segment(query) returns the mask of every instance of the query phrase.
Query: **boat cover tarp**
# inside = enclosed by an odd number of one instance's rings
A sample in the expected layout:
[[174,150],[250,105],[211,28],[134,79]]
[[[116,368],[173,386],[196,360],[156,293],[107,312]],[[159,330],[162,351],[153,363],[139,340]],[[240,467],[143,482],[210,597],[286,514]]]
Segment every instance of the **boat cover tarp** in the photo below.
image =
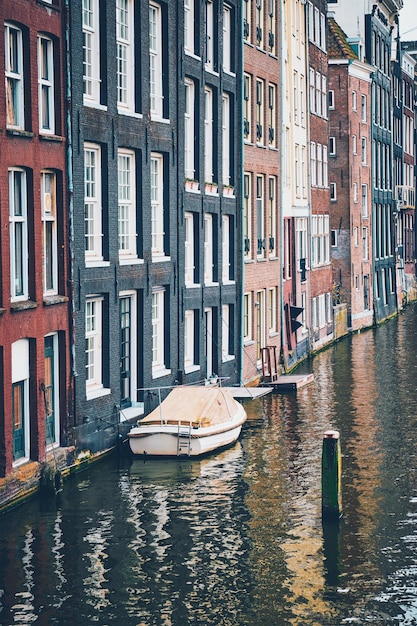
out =
[[164,401],[147,416],[140,420],[140,424],[160,423],[175,424],[179,422],[187,424],[191,423],[196,426],[206,427],[228,421],[238,412],[239,406],[228,389],[220,387],[191,387],[181,386],[172,390]]

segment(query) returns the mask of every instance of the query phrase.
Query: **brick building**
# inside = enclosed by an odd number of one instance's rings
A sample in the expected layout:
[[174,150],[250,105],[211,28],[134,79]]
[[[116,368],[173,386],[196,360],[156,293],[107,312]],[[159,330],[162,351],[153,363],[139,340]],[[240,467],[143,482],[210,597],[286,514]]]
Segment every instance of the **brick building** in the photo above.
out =
[[157,396],[151,389],[195,381],[217,374],[237,381],[239,374],[240,287],[237,278],[240,272],[240,154],[239,129],[241,54],[239,44],[240,3],[160,1],[119,0],[109,4],[103,0],[71,1],[71,69],[74,206],[74,327],[76,371],[74,428],[77,445],[95,451],[112,445],[121,423],[148,411]]
[[[326,25],[327,0],[312,0],[308,5],[308,53],[309,66],[308,70],[309,98],[310,169],[311,219],[310,299],[311,320],[310,327],[311,350],[318,349],[333,340],[333,283],[330,248],[330,199],[328,169],[329,155],[328,88],[328,63]],[[329,147],[333,150],[333,142]]]
[[359,60],[349,43],[345,34],[334,19],[330,18],[328,22],[329,88],[329,174],[331,209],[331,242],[335,304],[346,304],[348,316],[347,324],[349,329],[354,330],[373,325],[372,267],[371,160],[371,66]]
[[0,4],[0,21],[3,31],[0,49],[0,71],[6,80],[0,80],[0,201],[1,237],[0,383],[2,390],[0,406],[0,473],[3,477],[30,460],[42,462],[59,446],[66,445],[67,416],[70,409],[66,398],[69,381],[69,311],[68,248],[66,186],[65,93],[65,48],[63,3],[59,0],[3,0]]
[[265,363],[269,346],[279,356],[281,344],[281,317],[280,218],[279,208],[280,184],[280,124],[279,120],[280,76],[280,2],[262,2],[256,3],[244,2],[244,92],[243,115],[244,151],[243,232],[244,240],[244,288],[243,311],[243,381],[248,382],[257,379],[262,369],[262,355]]

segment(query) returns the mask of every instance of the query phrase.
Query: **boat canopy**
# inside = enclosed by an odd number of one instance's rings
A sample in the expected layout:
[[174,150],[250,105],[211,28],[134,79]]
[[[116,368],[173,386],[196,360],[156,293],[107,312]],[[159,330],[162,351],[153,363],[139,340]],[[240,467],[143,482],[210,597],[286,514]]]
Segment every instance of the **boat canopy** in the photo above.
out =
[[165,400],[147,416],[140,420],[139,425],[146,424],[185,424],[191,424],[195,427],[205,427],[226,422],[233,418],[239,410],[239,406],[227,388],[206,386],[182,386],[173,388]]

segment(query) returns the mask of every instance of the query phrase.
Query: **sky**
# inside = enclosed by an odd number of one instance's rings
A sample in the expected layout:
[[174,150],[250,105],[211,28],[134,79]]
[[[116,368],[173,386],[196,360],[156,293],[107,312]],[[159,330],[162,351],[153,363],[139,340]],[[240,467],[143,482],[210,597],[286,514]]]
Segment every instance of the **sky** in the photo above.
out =
[[417,0],[403,0],[404,7],[400,12],[400,31],[401,39],[406,40],[417,40]]

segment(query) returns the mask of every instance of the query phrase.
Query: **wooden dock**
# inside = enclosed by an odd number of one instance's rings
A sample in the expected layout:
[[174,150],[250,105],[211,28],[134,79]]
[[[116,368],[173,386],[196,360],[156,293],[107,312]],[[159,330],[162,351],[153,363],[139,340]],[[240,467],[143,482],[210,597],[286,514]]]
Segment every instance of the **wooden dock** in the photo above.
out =
[[273,386],[269,384],[265,386],[247,387],[227,387],[235,399],[239,400],[244,399],[255,399],[264,396],[273,392],[274,391]]
[[269,381],[261,384],[260,386],[264,386],[270,388],[272,387],[273,392],[278,393],[282,392],[295,391],[307,385],[312,383],[314,379],[314,374],[310,373],[309,374],[291,375],[287,375],[277,376],[273,381]]

